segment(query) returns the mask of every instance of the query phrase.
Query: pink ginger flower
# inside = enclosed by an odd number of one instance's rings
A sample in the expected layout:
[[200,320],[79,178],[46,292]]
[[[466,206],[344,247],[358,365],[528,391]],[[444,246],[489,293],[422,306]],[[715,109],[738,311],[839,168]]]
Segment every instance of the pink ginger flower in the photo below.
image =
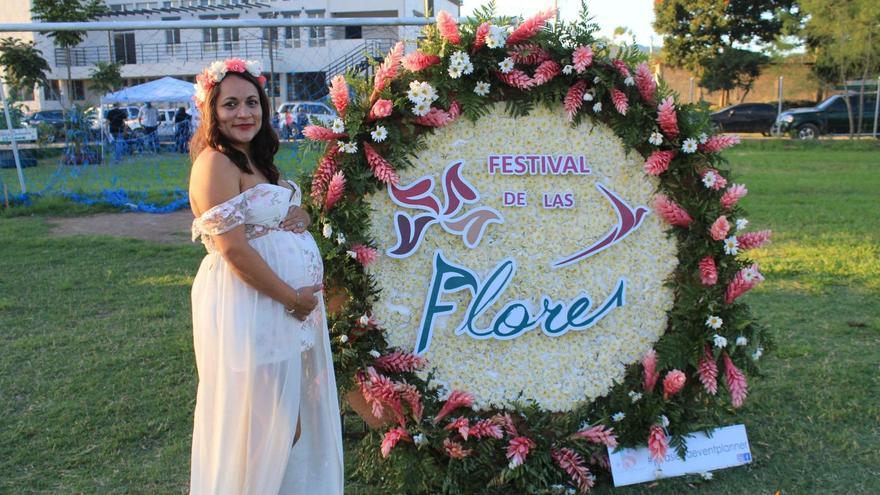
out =
[[383,183],[397,185],[399,181],[399,179],[392,165],[386,160],[368,143],[364,141],[363,145],[367,160],[368,163],[375,177]]
[[479,25],[475,33],[475,40],[471,50],[472,54],[476,53],[481,48],[486,45],[486,39],[490,31],[490,25],[488,22],[484,22]]
[[535,85],[535,81],[529,76],[519,69],[512,69],[509,73],[495,72],[497,78],[509,86],[523,90],[531,90]]
[[313,175],[312,179],[311,196],[316,203],[322,203],[323,196],[333,176],[338,170],[338,162],[335,160],[339,150],[336,144],[330,146],[325,154],[321,159]]
[[378,251],[375,249],[365,245],[361,244],[358,244],[351,246],[351,250],[356,254],[356,260],[361,263],[361,265],[365,267],[376,260],[378,257]]
[[417,423],[421,422],[423,414],[423,410],[422,396],[415,386],[409,384],[399,383],[395,383],[395,390],[399,395],[399,397],[409,405],[413,418]]
[[576,452],[569,448],[551,449],[551,457],[562,470],[567,473],[575,484],[578,490],[582,493],[588,492],[593,486],[595,481],[593,476],[585,465],[582,457]]
[[744,185],[738,184],[734,184],[723,194],[720,201],[722,206],[726,209],[730,209],[732,207],[743,197],[749,192]]
[[741,142],[740,137],[736,135],[714,135],[707,140],[706,143],[699,145],[701,151],[714,153],[715,152],[719,152],[724,149],[737,145]]
[[635,78],[636,87],[644,100],[650,103],[654,101],[657,86],[648,64],[643,62],[636,67]]
[[356,382],[359,384],[361,392],[367,402],[372,408],[372,412],[375,417],[381,419],[384,415],[386,407],[394,413],[401,427],[405,424],[405,419],[402,406],[399,395],[393,382],[387,377],[378,373],[374,368],[370,367],[365,372],[359,371],[356,375]]
[[587,440],[592,443],[605,445],[612,448],[616,447],[619,444],[613,432],[613,428],[607,428],[602,425],[596,425],[577,432],[573,436],[577,438],[582,438]]
[[417,50],[405,56],[402,60],[402,66],[407,70],[411,72],[418,72],[432,66],[440,63],[441,61],[440,56],[425,54]]
[[621,115],[626,115],[628,108],[628,100],[626,94],[616,88],[611,90],[611,98],[615,108]]
[[456,20],[446,11],[440,11],[436,17],[437,25],[440,35],[450,43],[453,44],[460,44],[461,40]]
[[618,72],[623,78],[627,78],[631,76],[630,72],[626,64],[623,60],[619,59],[612,60],[612,65]]
[[725,304],[731,304],[739,297],[753,288],[765,278],[759,273],[757,264],[754,264],[749,267],[744,268],[737,273],[732,281],[728,284],[725,295]]
[[464,440],[468,439],[470,428],[470,424],[468,418],[461,417],[453,420],[451,423],[444,427],[444,430],[454,431],[452,430],[458,431]]
[[710,229],[710,235],[714,241],[719,241],[725,239],[730,230],[731,226],[728,221],[726,216],[723,215],[718,217],[712,225]]
[[432,422],[436,424],[453,411],[462,407],[472,407],[474,399],[472,395],[466,392],[456,390],[452,392],[441,409]]
[[508,50],[508,54],[516,64],[531,65],[536,65],[542,62],[547,61],[551,58],[550,53],[538,45],[533,43],[525,43],[513,46]]
[[697,368],[697,375],[704,388],[709,394],[714,395],[717,393],[717,379],[718,371],[717,364],[712,353],[710,345],[705,346],[704,354],[699,361]]
[[307,125],[303,130],[303,135],[308,139],[317,141],[321,140],[326,141],[336,141],[347,137],[347,134],[343,133],[335,133],[330,129],[325,127],[314,125]]
[[472,451],[471,449],[465,449],[461,444],[450,439],[446,438],[443,443],[444,450],[447,455],[451,458],[456,459],[462,459],[467,457],[471,455]]
[[556,13],[555,9],[551,8],[537,14],[520,24],[508,37],[506,43],[509,45],[514,45],[528,40],[543,29],[547,21],[555,17]]
[[710,286],[716,284],[718,279],[716,264],[714,260],[711,256],[706,256],[700,260],[698,265],[700,270],[700,277],[702,285]]
[[456,101],[453,100],[448,111],[436,108],[431,108],[427,114],[416,118],[412,121],[417,124],[432,127],[442,127],[447,125],[457,119],[461,112],[460,104]]
[[671,396],[676,394],[681,391],[684,386],[686,381],[686,377],[685,373],[677,369],[673,369],[667,373],[663,381],[664,395],[664,399],[667,399]]
[[398,442],[402,440],[411,440],[409,433],[403,426],[398,426],[389,430],[385,435],[381,444],[380,450],[383,458],[387,458],[390,454],[391,451]]
[[242,73],[246,71],[246,64],[245,60],[238,58],[231,58],[226,61],[226,65],[227,71]]
[[569,121],[573,121],[577,112],[583,104],[583,96],[586,92],[587,84],[585,80],[580,80],[572,85],[569,89],[564,99],[564,105]]
[[325,212],[331,210],[336,203],[342,198],[346,182],[345,176],[342,170],[338,170],[334,174],[331,179],[327,188],[327,191],[324,203]]
[[706,175],[712,174],[712,180],[710,188],[713,190],[719,190],[725,188],[727,185],[727,181],[717,170],[709,168],[703,171],[700,175],[703,180],[705,185]]
[[730,392],[732,405],[736,408],[741,407],[748,394],[747,382],[744,374],[733,363],[727,352],[722,352],[722,358],[725,369],[725,377],[728,388]]
[[401,40],[391,49],[381,65],[376,70],[374,80],[374,88],[370,98],[370,103],[375,102],[382,90],[384,90],[390,82],[394,80],[398,75],[404,51],[404,44]]
[[738,248],[742,250],[746,250],[760,247],[769,241],[772,234],[772,230],[763,230],[755,232],[745,233],[737,236],[738,244]]
[[662,427],[658,425],[655,425],[651,427],[648,439],[648,447],[652,460],[657,463],[661,463],[665,461],[665,457],[668,449],[668,439],[666,436]]
[[534,78],[533,76],[533,81],[536,86],[548,82],[557,76],[561,71],[561,66],[556,62],[552,60],[547,60],[540,63],[540,65],[536,68]]
[[643,384],[645,391],[650,392],[653,390],[659,377],[659,372],[656,370],[657,360],[656,350],[652,349],[647,352],[642,361],[643,369]]
[[381,356],[374,361],[374,366],[385,371],[399,373],[416,371],[424,367],[427,362],[425,358],[416,355],[411,353],[400,351],[395,351],[389,354]]
[[331,84],[329,90],[330,98],[340,117],[344,117],[346,109],[349,103],[349,98],[348,87],[343,75],[337,75],[331,80]]
[[368,116],[368,120],[373,121],[382,118],[390,116],[393,110],[393,101],[386,99],[380,99],[375,102],[371,108]]
[[470,435],[478,439],[489,437],[497,439],[503,438],[503,432],[501,426],[491,420],[481,420],[470,429]]
[[519,436],[511,439],[508,445],[506,456],[510,461],[510,467],[517,467],[523,464],[532,448],[536,446],[535,442],[524,436]]
[[578,74],[582,73],[592,64],[593,58],[593,53],[590,46],[579,46],[574,50],[572,55],[573,67]]
[[657,176],[666,171],[676,154],[676,150],[664,150],[662,151],[656,151],[652,153],[646,161],[644,167],[644,172],[649,175]]
[[683,227],[688,227],[692,221],[690,215],[679,205],[663,194],[657,194],[654,201],[654,208],[663,220],[672,225]]
[[657,121],[662,131],[669,139],[673,139],[677,137],[679,133],[675,108],[674,100],[672,96],[669,96],[661,102],[658,108],[658,114]]
[[512,437],[519,436],[517,430],[509,413],[503,414],[497,414],[488,420],[498,425],[503,428],[508,435]]
[[609,458],[606,452],[596,452],[591,455],[590,462],[592,464],[597,465],[601,468],[610,471],[611,467]]

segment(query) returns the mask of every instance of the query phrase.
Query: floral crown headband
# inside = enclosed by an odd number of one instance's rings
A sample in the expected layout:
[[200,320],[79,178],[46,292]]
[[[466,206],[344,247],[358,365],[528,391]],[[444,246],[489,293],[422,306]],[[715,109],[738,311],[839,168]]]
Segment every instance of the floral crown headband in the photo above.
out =
[[256,78],[261,86],[264,86],[266,82],[265,76],[261,75],[262,71],[262,67],[260,62],[256,60],[246,60],[238,58],[233,58],[223,61],[215,61],[205,68],[204,71],[196,76],[195,91],[194,99],[199,103],[204,103],[210,90],[222,81],[229,72],[243,73],[247,72]]

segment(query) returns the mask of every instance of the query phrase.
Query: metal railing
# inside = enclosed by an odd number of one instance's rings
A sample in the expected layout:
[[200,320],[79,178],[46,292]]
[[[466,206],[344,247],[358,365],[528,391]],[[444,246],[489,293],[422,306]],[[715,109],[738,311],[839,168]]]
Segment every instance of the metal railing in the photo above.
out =
[[351,70],[358,72],[366,72],[369,68],[368,58],[381,59],[391,48],[398,40],[387,38],[379,39],[365,39],[363,44],[351,50],[347,53],[339,57],[322,69],[324,73],[328,86],[333,77]]
[[[268,56],[269,41],[261,39],[244,39],[235,41],[199,42],[185,42],[173,44],[161,43],[135,44],[133,49],[115,51],[115,47],[103,46],[82,46],[69,49],[71,66],[90,66],[98,62],[110,62],[126,64],[161,63],[195,60],[206,60],[236,56],[246,58]],[[67,66],[67,49],[55,48],[55,65],[61,67]],[[276,41],[273,56],[278,56],[279,43]]]

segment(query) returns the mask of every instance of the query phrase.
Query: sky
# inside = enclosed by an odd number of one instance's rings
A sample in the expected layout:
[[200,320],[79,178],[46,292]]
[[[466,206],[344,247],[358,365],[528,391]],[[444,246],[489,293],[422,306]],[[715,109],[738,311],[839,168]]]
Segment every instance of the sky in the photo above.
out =
[[[660,36],[655,33],[651,25],[654,19],[653,6],[653,0],[596,0],[587,2],[590,13],[594,20],[600,27],[599,36],[612,37],[614,29],[619,26],[627,27],[635,34],[636,40],[641,45],[650,45],[652,35],[654,46],[661,46]],[[520,15],[528,17],[539,11],[554,5],[554,0],[496,0],[497,9],[499,13],[507,15]],[[579,14],[581,0],[556,0],[560,11],[560,18],[564,20],[574,20]],[[461,16],[469,16],[474,10],[484,3],[484,0],[464,0],[461,9]]]

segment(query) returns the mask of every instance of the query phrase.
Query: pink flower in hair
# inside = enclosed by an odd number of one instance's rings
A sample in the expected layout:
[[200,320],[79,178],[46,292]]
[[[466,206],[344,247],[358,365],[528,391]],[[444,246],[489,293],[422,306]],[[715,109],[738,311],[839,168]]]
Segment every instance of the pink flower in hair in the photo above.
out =
[[226,66],[227,70],[233,72],[242,73],[246,71],[246,64],[245,60],[238,58],[231,58],[226,61]]

